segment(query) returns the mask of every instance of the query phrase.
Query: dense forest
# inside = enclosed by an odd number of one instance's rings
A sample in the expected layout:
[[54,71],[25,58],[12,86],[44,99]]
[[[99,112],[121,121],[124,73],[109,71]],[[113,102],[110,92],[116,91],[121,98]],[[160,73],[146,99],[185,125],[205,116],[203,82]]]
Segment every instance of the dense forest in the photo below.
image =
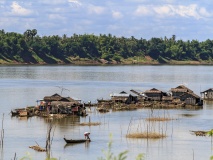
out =
[[134,38],[133,36],[129,38],[112,36],[111,34],[106,35],[104,34],[97,35],[89,34],[79,35],[75,34],[69,37],[66,35],[60,36],[56,35],[50,36],[39,36],[36,29],[28,29],[23,34],[12,32],[5,32],[4,30],[0,30],[0,64],[77,64],[86,63],[106,64],[110,63],[123,64],[130,64],[134,63],[141,64],[163,64],[161,63],[171,64],[183,62],[192,62],[202,64],[213,64],[213,40],[208,39],[205,41],[200,42],[196,40],[189,41],[177,40],[175,35],[172,35],[171,38],[163,37],[165,38],[152,38],[148,40],[142,38],[138,39]]

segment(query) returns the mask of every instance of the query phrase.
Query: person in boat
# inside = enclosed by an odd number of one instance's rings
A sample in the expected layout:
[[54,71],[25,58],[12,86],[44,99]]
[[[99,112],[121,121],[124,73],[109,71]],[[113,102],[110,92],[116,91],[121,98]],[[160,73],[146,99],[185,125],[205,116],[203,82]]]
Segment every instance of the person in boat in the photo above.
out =
[[90,133],[88,132],[86,132],[84,133],[85,139],[90,140],[90,136],[89,138]]

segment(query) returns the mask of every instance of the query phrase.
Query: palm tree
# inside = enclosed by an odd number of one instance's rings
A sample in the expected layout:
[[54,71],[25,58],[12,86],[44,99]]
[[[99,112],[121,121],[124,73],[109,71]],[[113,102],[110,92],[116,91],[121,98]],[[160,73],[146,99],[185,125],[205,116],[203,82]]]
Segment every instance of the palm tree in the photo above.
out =
[[31,30],[31,36],[32,38],[36,36],[37,32],[37,31],[38,30],[35,29]]
[[33,32],[29,29],[24,32],[25,40],[26,41],[27,41],[31,38],[31,34],[33,34],[30,32]]

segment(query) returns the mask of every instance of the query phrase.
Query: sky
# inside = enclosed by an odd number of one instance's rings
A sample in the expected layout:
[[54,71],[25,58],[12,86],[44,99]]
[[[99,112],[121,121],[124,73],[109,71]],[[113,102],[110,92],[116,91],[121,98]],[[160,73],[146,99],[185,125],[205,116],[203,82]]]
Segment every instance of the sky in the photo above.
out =
[[37,29],[38,35],[43,36],[56,35],[63,36],[65,33],[68,37],[74,34],[92,34],[96,35],[105,34],[110,34],[114,36],[128,38],[132,36],[138,39],[142,38],[147,40],[154,37],[161,38],[167,37],[168,38],[172,37],[172,35],[176,35],[176,39],[181,39],[185,41],[192,40],[204,41],[208,39],[213,39],[213,0],[19,0],[15,1],[11,0],[0,0],[0,29],[4,29],[7,32],[12,32],[23,33],[28,29]]

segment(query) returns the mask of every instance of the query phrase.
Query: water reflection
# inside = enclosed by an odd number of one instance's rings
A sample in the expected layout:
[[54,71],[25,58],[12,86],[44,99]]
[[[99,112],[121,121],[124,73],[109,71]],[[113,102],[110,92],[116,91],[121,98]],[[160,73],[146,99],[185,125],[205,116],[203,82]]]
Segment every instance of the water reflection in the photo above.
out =
[[87,142],[87,141],[83,143],[68,143],[64,145],[64,148],[72,147],[76,147],[77,145],[81,146],[79,145],[86,147],[84,148],[89,148],[91,142]]
[[80,116],[75,116],[76,115],[72,116],[68,116],[64,118],[44,118],[44,122],[48,123],[52,122],[54,125],[61,126],[72,126],[79,125],[80,121]]
[[204,104],[204,109],[207,110],[213,110],[213,101],[206,101],[205,99]]

